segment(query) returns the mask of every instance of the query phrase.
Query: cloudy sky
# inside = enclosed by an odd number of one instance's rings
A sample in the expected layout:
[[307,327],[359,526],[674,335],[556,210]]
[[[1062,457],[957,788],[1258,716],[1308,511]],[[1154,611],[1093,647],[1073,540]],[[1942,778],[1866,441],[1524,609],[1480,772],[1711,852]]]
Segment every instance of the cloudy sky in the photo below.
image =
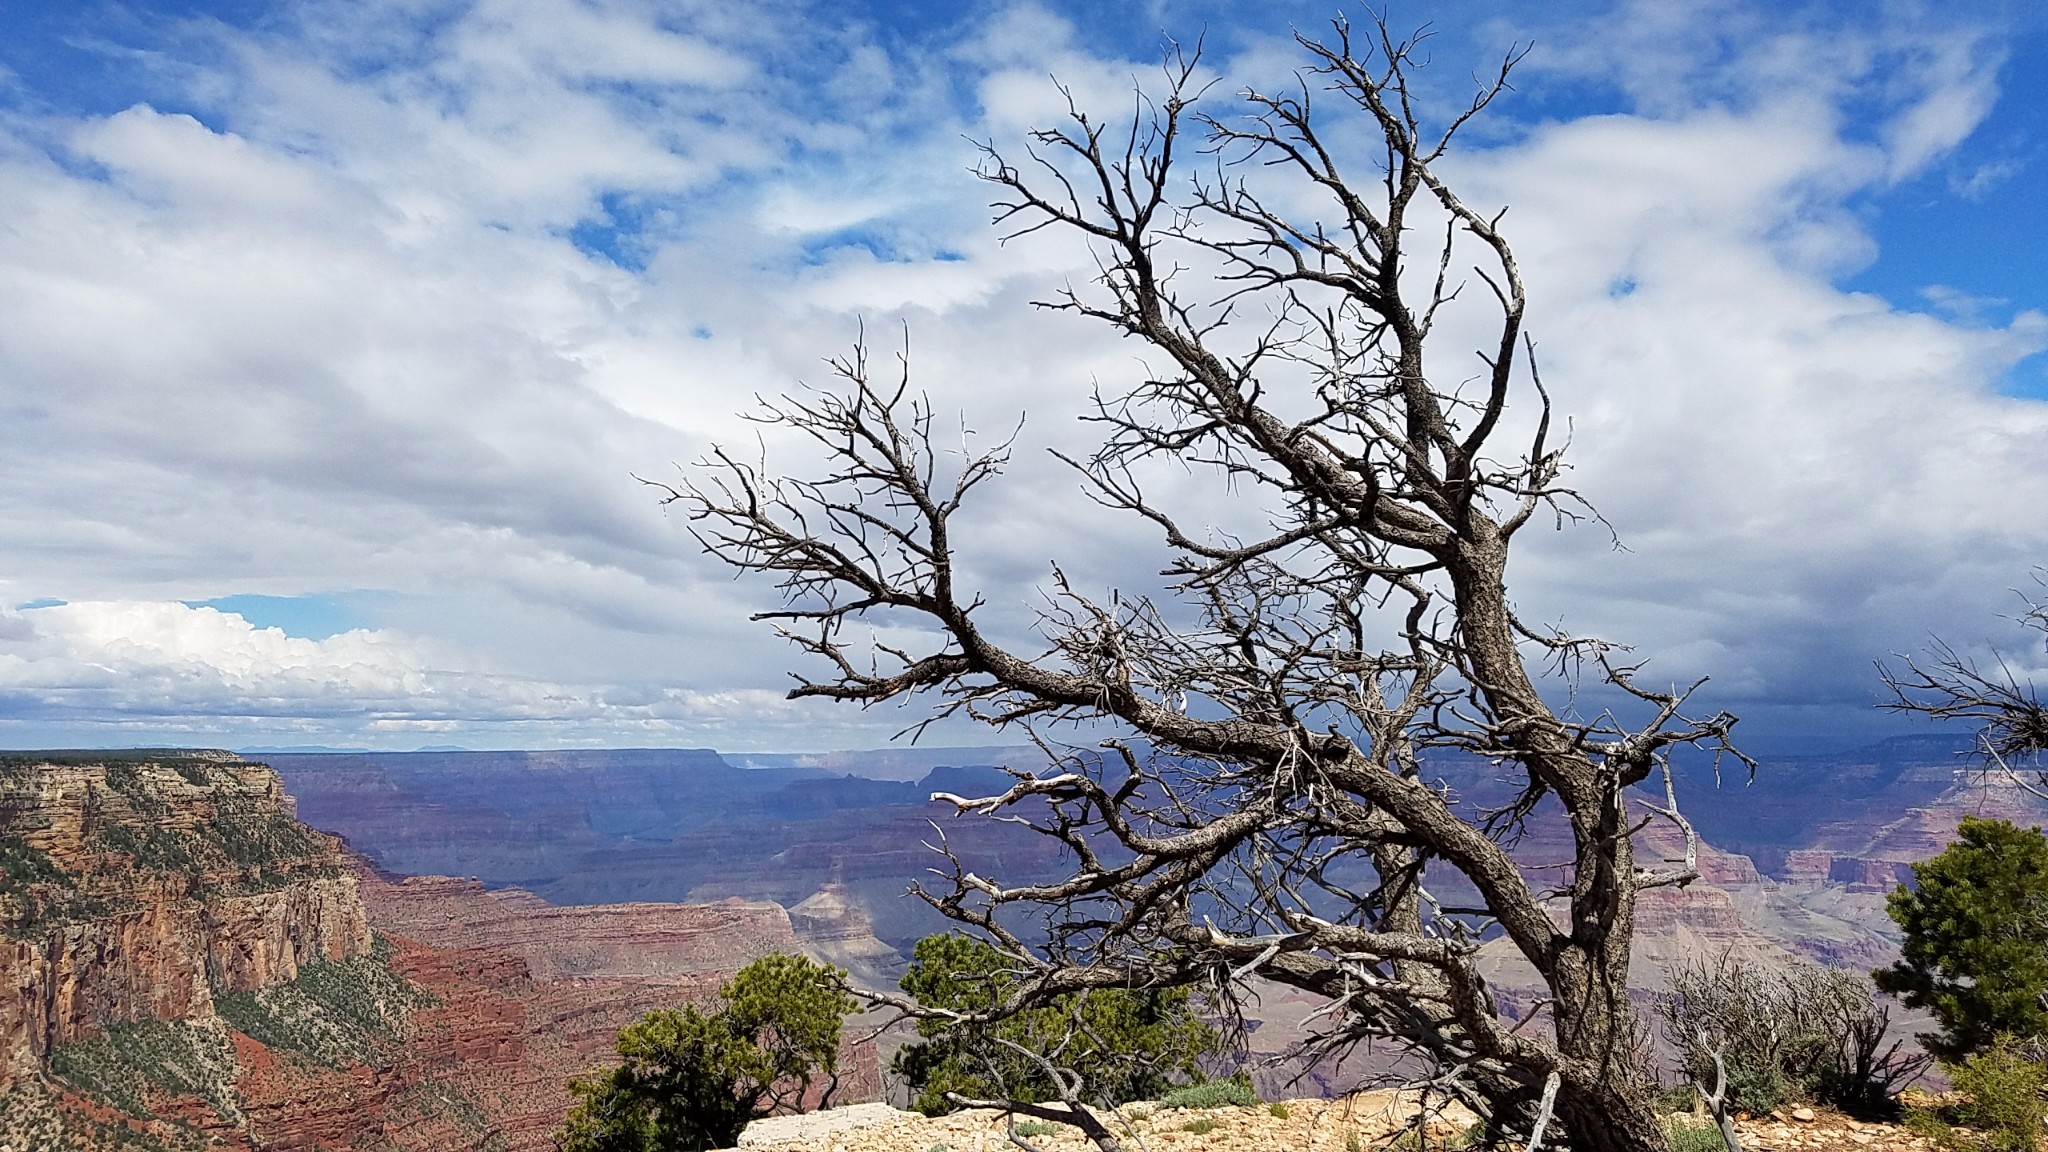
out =
[[[874,746],[912,717],[782,701],[792,654],[745,618],[767,595],[713,567],[635,479],[752,435],[735,417],[754,396],[817,380],[858,329],[911,337],[917,375],[945,411],[994,429],[1028,412],[1016,475],[984,504],[974,570],[998,610],[1022,610],[1054,559],[1102,587],[1158,566],[1143,530],[1073,512],[1076,490],[1042,455],[1086,435],[1072,419],[1093,384],[1127,382],[1143,369],[1128,346],[1028,303],[1092,267],[1086,250],[1059,242],[1000,245],[971,169],[974,139],[1012,145],[1058,110],[1052,75],[1107,112],[1156,71],[1163,35],[1205,39],[1220,112],[1234,86],[1287,75],[1290,31],[1322,28],[1329,3],[556,0],[0,2],[0,745],[708,745],[745,751]],[[1873,660],[1937,634],[2038,667],[2045,660],[2007,620],[2048,538],[2048,30],[2030,3],[1417,3],[1396,6],[1394,22],[1434,22],[1432,90],[1449,100],[1509,44],[1533,43],[1514,92],[1469,138],[1452,171],[1475,201],[1509,206],[1549,385],[1576,428],[1576,483],[1613,523],[1626,551],[1592,528],[1531,538],[1512,575],[1524,614],[1634,643],[1661,678],[1713,677],[1709,703],[1738,711],[1763,749],[1836,748],[1896,728],[1874,714]]]

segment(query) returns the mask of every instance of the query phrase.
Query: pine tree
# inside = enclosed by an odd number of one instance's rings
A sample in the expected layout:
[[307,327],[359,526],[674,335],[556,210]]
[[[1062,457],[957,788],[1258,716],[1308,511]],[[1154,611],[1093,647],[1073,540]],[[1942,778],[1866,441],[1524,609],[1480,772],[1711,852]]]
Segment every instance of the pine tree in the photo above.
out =
[[842,989],[843,973],[802,957],[774,954],[750,963],[722,988],[716,1005],[657,1010],[621,1031],[617,1042],[618,1066],[574,1081],[570,1087],[579,1099],[555,1141],[562,1152],[685,1152],[733,1146],[750,1120],[781,1107],[800,1105],[818,1073],[834,1078],[843,1019],[856,1005]]
[[1905,933],[1901,961],[1874,974],[1879,987],[1901,997],[1908,1006],[1930,1010],[1943,1031],[1924,1038],[1930,1051],[1950,1062],[1990,1048],[2002,1034],[2025,1040],[2048,1035],[2048,893],[2048,841],[2039,828],[2022,829],[2007,821],[1965,817],[1958,828],[1958,839],[1936,858],[1914,865],[1915,889],[1902,885],[1888,898],[1888,913]]

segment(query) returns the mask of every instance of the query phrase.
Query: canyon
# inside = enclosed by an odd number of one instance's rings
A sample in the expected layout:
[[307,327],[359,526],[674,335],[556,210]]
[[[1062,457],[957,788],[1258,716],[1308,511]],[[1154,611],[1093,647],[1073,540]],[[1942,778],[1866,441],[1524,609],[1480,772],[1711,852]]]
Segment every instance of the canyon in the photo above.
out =
[[[908,890],[941,861],[929,847],[938,829],[968,869],[1014,882],[1051,878],[1062,865],[1049,840],[1013,825],[965,816],[928,798],[935,792],[984,795],[1008,786],[1001,763],[1036,771],[1046,760],[1036,748],[1001,748],[725,758],[710,750],[382,753],[271,756],[309,823],[340,836],[383,869],[475,877],[486,889],[517,888],[562,905],[651,900],[702,902],[732,897],[772,901],[802,916],[807,901],[860,921],[854,969],[890,979],[915,940],[948,924]],[[1903,737],[1833,756],[1767,757],[1753,776],[1701,758],[1677,763],[1680,804],[1702,837],[1701,882],[1646,898],[1637,978],[1651,988],[1675,958],[1729,946],[1862,969],[1886,962],[1896,945],[1882,899],[1918,861],[1939,851],[1963,813],[2005,816],[2026,824],[2048,819],[2048,807],[1978,769],[1966,743],[1948,735]],[[1475,812],[1508,801],[1501,780],[1484,763],[1447,759],[1429,764],[1443,785]],[[1547,810],[1538,810],[1514,852],[1529,867],[1554,866],[1570,858],[1563,829]],[[1667,825],[1655,822],[1642,833],[1649,851],[1672,855],[1681,849]]]
[[[652,1009],[702,1001],[746,961],[771,951],[804,952],[844,967],[865,986],[893,984],[912,942],[947,923],[908,890],[928,873],[939,834],[970,869],[1011,880],[1050,878],[1062,863],[1048,840],[1011,824],[960,816],[931,793],[988,794],[1010,779],[984,759],[1036,769],[1033,749],[727,759],[707,750],[275,755],[258,762],[218,752],[16,754],[0,760],[0,979],[14,994],[0,1001],[0,1146],[23,1148],[542,1150],[570,1102],[569,1079],[602,1063],[618,1030]],[[1965,812],[2041,822],[2043,804],[1976,768],[1953,739],[1916,737],[1838,756],[1768,761],[1751,781],[1682,762],[1679,796],[1702,837],[1699,882],[1646,895],[1633,983],[1648,995],[1673,964],[1730,950],[1774,962],[1798,957],[1865,971],[1895,954],[1882,900],[1918,860],[1938,851]],[[1256,1008],[1255,1051],[1275,1057],[1303,1034],[1315,1005],[1269,988]],[[880,1098],[886,1050],[848,1042],[836,1101]],[[1482,949],[1481,964],[1507,1005],[1534,1001],[1529,974],[1498,940]],[[1499,785],[1480,764],[1432,764],[1462,804],[1497,805]],[[1515,852],[1531,868],[1565,859],[1560,830],[1539,809]],[[1667,826],[1642,831],[1644,855],[1675,857],[1684,847]],[[1303,1083],[1342,1092],[1357,1067],[1313,1068]]]
[[[395,874],[473,876],[490,888],[520,888],[556,905],[767,900],[792,909],[829,888],[857,908],[892,951],[905,954],[917,938],[948,927],[943,917],[905,892],[933,866],[931,821],[939,820],[967,865],[985,874],[1044,876],[1061,866],[1055,845],[1025,829],[989,821],[952,819],[950,807],[929,803],[932,791],[974,793],[1007,787],[1010,778],[987,764],[933,765],[913,780],[859,776],[860,755],[843,754],[828,768],[806,763],[740,768],[709,750],[626,750],[268,755],[309,824],[340,836],[378,866]],[[884,757],[885,771],[900,772],[902,760]]]
[[[908,890],[941,861],[929,846],[941,832],[969,869],[1015,883],[1053,878],[1061,864],[1044,837],[930,802],[933,791],[983,796],[1008,786],[997,764],[1037,770],[1047,762],[1035,747],[728,757],[706,750],[372,753],[272,757],[312,823],[337,833],[383,868],[469,875],[488,890],[514,886],[562,903],[650,899],[702,901],[732,897],[775,901],[808,926],[809,946],[819,952],[831,930],[809,922],[805,909],[827,908],[856,927],[859,955],[832,957],[875,986],[893,983],[914,940],[948,924]],[[1883,900],[1915,862],[1939,851],[1963,813],[2003,816],[2027,825],[2048,818],[2048,807],[1978,768],[1964,740],[1926,734],[1827,756],[1765,757],[1753,776],[1738,764],[1683,758],[1675,765],[1680,804],[1701,835],[1699,882],[1645,894],[1631,976],[1639,998],[1663,988],[1672,966],[1729,952],[1775,964],[1800,959],[1863,971],[1891,962],[1898,943]],[[1276,1057],[1304,1035],[1317,1004],[1272,987],[1262,990],[1253,1047],[1263,1057]],[[1476,812],[1509,801],[1501,778],[1482,762],[1444,758],[1428,765],[1440,784]],[[1533,974],[1505,940],[1485,944],[1480,964],[1507,1005],[1538,1001]],[[1530,868],[1554,867],[1569,859],[1568,839],[1550,809],[1538,808],[1514,852]],[[1670,826],[1656,821],[1641,832],[1645,858],[1682,856],[1682,845]],[[1314,1068],[1306,1080],[1326,1091],[1343,1090],[1357,1067]],[[1443,883],[1439,898],[1456,898],[1456,883]]]
[[[703,1001],[751,958],[805,947],[787,910],[760,900],[558,908],[530,894],[459,878],[393,876],[301,822],[275,771],[224,753],[76,754],[0,761],[1,979],[13,995],[0,1001],[0,1147],[35,1148],[506,1150],[546,1149],[570,1102],[569,1080],[603,1062],[619,1029],[653,1009]],[[874,1099],[880,1092],[880,1062],[873,1044],[845,1044],[835,1100]],[[841,954],[876,949],[857,916],[818,905],[802,919]]]

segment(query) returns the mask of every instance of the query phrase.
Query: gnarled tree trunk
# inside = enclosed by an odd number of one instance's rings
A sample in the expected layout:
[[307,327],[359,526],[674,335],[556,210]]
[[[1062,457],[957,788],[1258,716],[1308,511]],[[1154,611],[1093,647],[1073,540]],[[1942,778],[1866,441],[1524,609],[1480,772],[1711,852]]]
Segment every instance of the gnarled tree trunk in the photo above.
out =
[[[1061,843],[1074,867],[1055,882],[1009,885],[961,866],[919,894],[1008,954],[1024,978],[998,1015],[1088,988],[1202,982],[1227,1000],[1253,975],[1329,999],[1312,1057],[1368,1040],[1402,1044],[1423,1060],[1429,1085],[1472,1104],[1502,1136],[1525,1140],[1554,1084],[1548,1144],[1617,1152],[1664,1148],[1626,984],[1638,893],[1695,877],[1696,841],[1678,809],[1665,756],[1680,743],[1724,749],[1733,717],[1686,718],[1683,694],[1642,690],[1601,642],[1531,629],[1515,618],[1507,588],[1511,541],[1540,513],[1579,517],[1523,327],[1524,287],[1499,219],[1467,206],[1435,172],[1456,130],[1504,90],[1513,55],[1453,123],[1426,132],[1407,91],[1414,44],[1339,23],[1330,42],[1299,40],[1307,61],[1295,92],[1245,92],[1243,117],[1198,115],[1195,59],[1170,59],[1163,90],[1114,132],[1076,108],[1066,126],[1034,133],[1021,168],[990,148],[982,175],[1000,190],[999,219],[1017,233],[1064,228],[1095,245],[1102,275],[1047,305],[1108,325],[1159,356],[1151,377],[1096,403],[1101,446],[1073,463],[1086,495],[1143,522],[1162,539],[1163,596],[1086,595],[1055,568],[1036,636],[994,636],[958,579],[951,523],[1007,462],[1008,444],[963,457],[933,450],[929,400],[871,372],[864,348],[836,364],[846,389],[773,404],[763,416],[812,437],[834,455],[834,469],[814,479],[778,477],[716,451],[697,480],[672,489],[708,550],[740,568],[778,577],[787,606],[764,614],[827,669],[792,693],[867,704],[927,692],[937,711],[1044,734],[1061,721],[1109,726],[1129,735],[1088,750],[1045,745],[1059,765],[992,796],[943,796],[965,813],[1019,820]],[[1248,541],[1213,530],[1207,507],[1169,508],[1147,496],[1143,479],[1160,465],[1214,472],[1227,499],[1258,501],[1266,534]],[[1497,927],[1548,985],[1549,1033],[1504,1019],[1474,957]],[[1424,353],[1448,308],[1490,311],[1478,378],[1438,382]],[[1493,763],[1514,787],[1511,804],[1483,811],[1438,784],[1436,757]],[[1591,669],[1618,707],[1588,720],[1555,712],[1538,686],[1557,667]],[[1380,170],[1354,183],[1310,108],[1314,94],[1368,132]],[[1573,858],[1536,878],[1510,851],[1530,820],[1556,818],[1569,828]],[[1631,836],[1650,818],[1672,821],[1689,847],[1673,867],[1639,868]],[[939,637],[923,652],[849,639],[845,626],[864,617],[905,622]],[[1181,170],[1192,125],[1219,166],[1190,177]],[[1429,890],[1442,877],[1476,893],[1479,908],[1446,908]],[[1270,205],[1320,197],[1322,215],[1294,219]],[[1020,935],[1018,909],[1046,912],[1044,936]],[[1631,793],[1661,774],[1663,804]],[[1442,238],[1411,262],[1411,236]],[[945,1012],[874,993],[926,1018]],[[1476,257],[1470,284],[1451,271]]]

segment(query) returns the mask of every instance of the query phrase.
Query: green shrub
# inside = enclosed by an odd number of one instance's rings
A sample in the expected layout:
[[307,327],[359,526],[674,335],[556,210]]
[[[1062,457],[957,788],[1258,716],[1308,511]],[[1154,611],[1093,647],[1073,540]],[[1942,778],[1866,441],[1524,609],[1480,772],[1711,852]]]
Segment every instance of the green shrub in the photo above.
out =
[[[963,1025],[927,1020],[916,1026],[920,1040],[901,1048],[891,1065],[915,1093],[912,1108],[931,1116],[953,1111],[947,1092],[971,1098],[1040,1103],[1059,1098],[1057,1088],[1039,1063],[1010,1045],[1041,1053],[1059,1049],[1059,1065],[1080,1077],[1086,1097],[1105,1106],[1155,1098],[1200,1074],[1200,1060],[1220,1050],[1220,1035],[1200,1016],[1188,988],[1106,989],[1070,994],[990,1024]],[[989,1011],[1003,1004],[1022,979],[1016,963],[985,942],[955,933],[920,939],[900,987],[926,1006],[965,1012]]]
[[2048,1033],[2048,840],[2038,828],[2023,830],[2008,822],[1964,816],[1955,841],[1939,855],[1914,865],[1915,887],[1900,886],[1888,899],[1887,912],[1904,932],[1900,961],[1874,974],[1880,987],[1901,997],[1908,1006],[1926,1008],[1942,1026],[1942,1033],[1925,1038],[1928,1048],[1945,1060],[1958,1060],[1988,1047],[2001,1035],[2027,1039]]
[[1200,1117],[1189,1121],[1182,1125],[1182,1130],[1195,1135],[1206,1135],[1214,1131],[1218,1126],[1216,1121],[1207,1117]]
[[1016,1122],[1014,1132],[1019,1136],[1029,1138],[1046,1136],[1054,1134],[1064,1126],[1034,1119],[1029,1119]]
[[843,1020],[856,1004],[842,989],[843,973],[801,957],[776,954],[751,962],[721,989],[717,1004],[705,1012],[694,1006],[653,1012],[618,1035],[619,1066],[572,1081],[571,1088],[578,1100],[555,1139],[560,1152],[678,1152],[733,1146],[748,1122],[776,1104],[799,1102],[817,1072],[835,1074]]
[[1654,1091],[1654,1106],[1659,1113],[1667,1115],[1692,1112],[1696,1102],[1696,1091],[1691,1082],[1687,1081],[1672,1085],[1659,1085]]
[[2000,1037],[1983,1050],[1952,1063],[1942,1065],[1960,1099],[1946,1108],[1916,1109],[1908,1117],[1909,1126],[1951,1152],[2035,1152],[2048,1119],[2048,1066],[2011,1037]]
[[1188,1085],[1169,1092],[1161,1100],[1161,1107],[1183,1109],[1206,1109],[1222,1107],[1255,1107],[1260,1101],[1246,1077],[1225,1080],[1209,1081]]
[[1698,1121],[1682,1115],[1674,1115],[1667,1119],[1667,1133],[1672,1152],[1726,1152],[1725,1140],[1717,1126],[1710,1121]]
[[1284,1120],[1289,1118],[1290,1111],[1286,1103],[1275,1101],[1268,1107],[1269,1114],[1275,1118]]
[[[1388,1152],[1454,1152],[1479,1146],[1485,1140],[1486,1126],[1480,1122],[1449,1138],[1433,1141],[1426,1139],[1422,1128],[1415,1126],[1406,1127],[1381,1146]],[[1346,1146],[1356,1152],[1356,1136]]]

